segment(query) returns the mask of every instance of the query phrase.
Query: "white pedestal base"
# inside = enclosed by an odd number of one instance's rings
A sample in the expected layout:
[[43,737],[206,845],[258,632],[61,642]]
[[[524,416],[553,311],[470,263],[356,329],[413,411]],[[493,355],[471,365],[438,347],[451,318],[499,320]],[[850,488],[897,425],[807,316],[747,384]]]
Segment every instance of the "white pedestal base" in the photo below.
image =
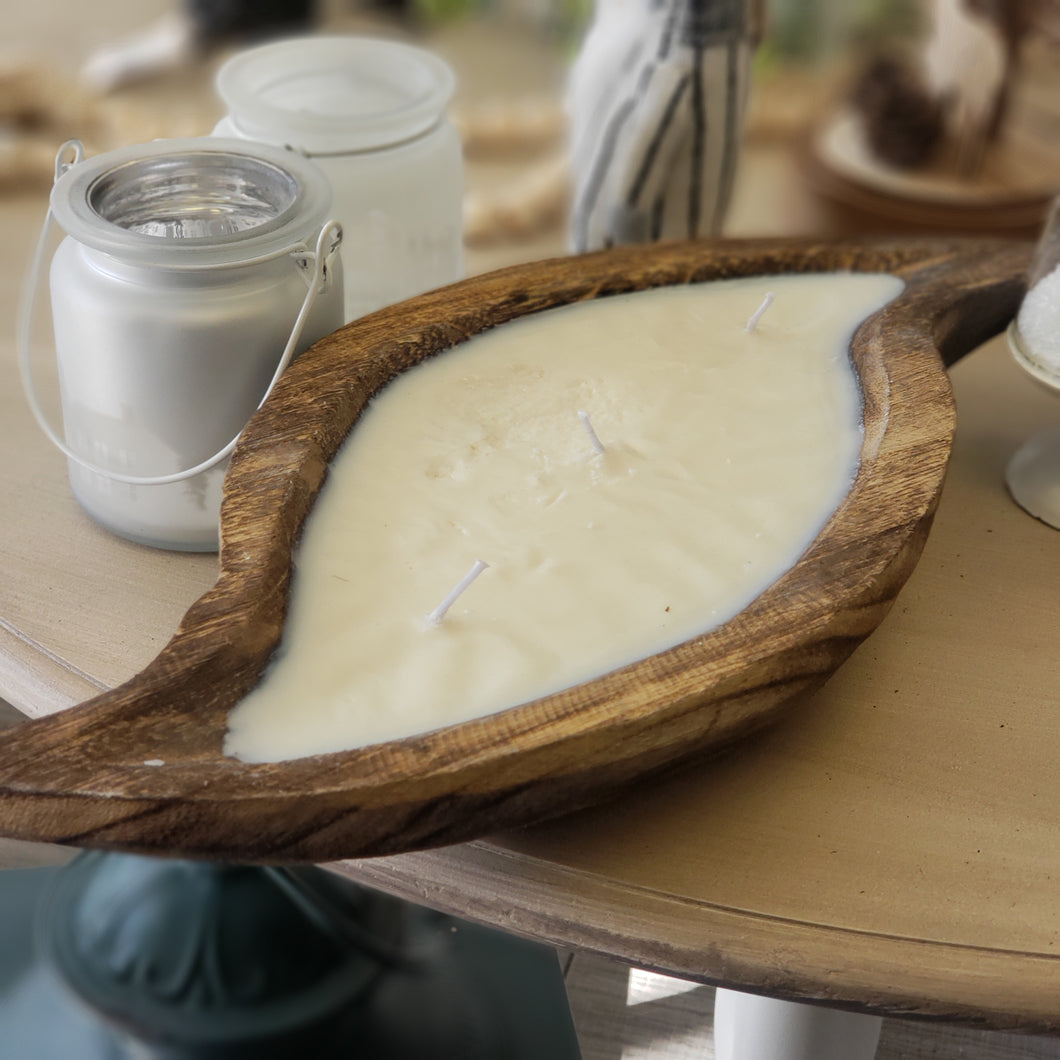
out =
[[1006,469],[1006,483],[1013,498],[1025,511],[1051,526],[1060,529],[1060,427],[1033,436],[1012,458]]
[[715,1002],[714,1031],[716,1060],[872,1060],[876,1051],[883,1018],[766,998],[718,988]]

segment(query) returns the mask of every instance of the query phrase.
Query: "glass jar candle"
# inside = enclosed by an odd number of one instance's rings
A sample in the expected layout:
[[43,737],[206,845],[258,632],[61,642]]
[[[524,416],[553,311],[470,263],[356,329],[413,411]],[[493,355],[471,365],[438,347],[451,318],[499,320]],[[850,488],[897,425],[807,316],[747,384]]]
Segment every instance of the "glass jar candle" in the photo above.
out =
[[[1060,196],[1052,203],[1036,247],[1027,277],[1027,290],[1016,316],[1008,330],[1009,345],[1016,361],[1024,371],[1044,387],[1060,396]],[[1027,512],[1053,528],[1060,529],[1060,424],[1035,434],[1014,453],[1006,468],[1006,484],[1014,500]]]
[[328,176],[334,193],[334,214],[342,225],[346,320],[350,319],[463,276],[462,188],[463,168],[459,136],[445,114],[455,86],[454,74],[443,60],[424,50],[395,42],[355,37],[330,36],[274,42],[238,53],[220,68],[215,85],[228,113],[215,128],[215,135],[234,136],[290,147],[313,159]]
[[327,267],[341,234],[329,217],[330,191],[325,177],[307,160],[282,149],[205,137],[132,146],[57,168],[50,213],[66,234],[50,264],[51,297],[64,433],[61,440],[47,422],[34,393],[28,362],[28,334],[23,340],[23,375],[36,417],[67,456],[72,490],[83,508],[102,525],[134,541],[158,547],[196,551],[216,550],[223,474],[237,436],[292,356],[342,324],[342,271]]
[[1039,238],[1027,277],[1027,292],[1009,332],[1013,352],[1023,367],[1042,382],[1060,388],[1060,196],[1052,203]]

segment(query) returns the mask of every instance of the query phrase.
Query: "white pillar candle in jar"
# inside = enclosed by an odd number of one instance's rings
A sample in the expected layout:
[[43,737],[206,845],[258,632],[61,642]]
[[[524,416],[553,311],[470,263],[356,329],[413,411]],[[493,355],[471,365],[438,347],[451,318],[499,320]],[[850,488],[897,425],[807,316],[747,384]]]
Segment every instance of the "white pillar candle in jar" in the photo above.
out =
[[164,478],[198,466],[235,439],[264,396],[290,342],[302,349],[342,324],[342,274],[336,267],[323,284],[314,280],[314,250],[330,212],[330,191],[324,178],[308,161],[281,149],[209,138],[162,141],[120,149],[71,166],[56,182],[51,199],[53,215],[66,234],[51,264],[51,296],[69,478],[78,501],[94,519],[120,535],[151,546],[194,551],[216,550],[224,461],[185,480],[153,484],[126,480]]
[[334,195],[334,214],[344,227],[345,312],[347,321],[412,295],[459,279],[463,272],[462,188],[463,166],[459,136],[445,114],[456,83],[449,65],[430,52],[397,42],[357,37],[327,36],[273,42],[236,54],[219,69],[216,88],[228,112],[215,129],[216,135],[241,137],[291,147],[312,159],[330,179]]
[[[860,390],[848,353],[855,326],[902,290],[901,280],[888,275],[835,273],[722,281],[597,299],[505,323],[404,373],[377,395],[334,460],[301,539],[284,639],[262,682],[232,711],[226,750],[245,760],[285,759],[404,737],[490,713],[560,690],[695,637],[732,617],[798,560],[849,490],[859,463],[862,442]],[[464,591],[454,601],[448,591],[460,581]]]

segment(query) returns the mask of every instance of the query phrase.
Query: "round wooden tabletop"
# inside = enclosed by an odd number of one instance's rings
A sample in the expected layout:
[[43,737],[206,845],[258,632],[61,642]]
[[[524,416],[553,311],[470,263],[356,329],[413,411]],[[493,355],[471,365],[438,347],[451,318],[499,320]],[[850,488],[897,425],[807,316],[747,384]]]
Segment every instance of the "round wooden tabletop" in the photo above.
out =
[[614,802],[540,826],[438,851],[341,864],[345,873],[364,881],[528,935],[616,956],[655,970],[775,995],[1003,1027],[1060,1031],[1060,664],[1060,534],[1022,512],[1009,498],[1002,479],[1006,461],[1029,434],[1060,422],[1060,402],[1021,373],[998,338],[952,369],[958,416],[956,440],[938,514],[921,561],[885,621],[818,693],[808,695],[773,729],[666,781],[632,789]]

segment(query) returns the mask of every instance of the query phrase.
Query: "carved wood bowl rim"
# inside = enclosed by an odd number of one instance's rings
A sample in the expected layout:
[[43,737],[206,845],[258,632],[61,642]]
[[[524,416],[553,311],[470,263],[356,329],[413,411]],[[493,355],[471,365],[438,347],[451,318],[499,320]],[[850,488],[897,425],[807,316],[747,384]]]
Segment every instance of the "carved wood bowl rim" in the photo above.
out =
[[[919,557],[944,479],[956,414],[944,365],[1002,328],[1018,306],[1029,248],[995,240],[912,239],[853,242],[789,239],[699,242],[626,248],[504,269],[420,296],[361,319],[324,338],[294,363],[244,433],[226,476],[219,580],[187,613],[176,635],[149,666],[122,686],[56,716],[21,726],[0,742],[0,833],[105,848],[251,861],[318,860],[384,854],[455,842],[597,801],[631,781],[737,739],[771,721],[800,692],[824,680],[879,623]],[[863,462],[851,491],[800,561],[741,613],[714,631],[570,690],[448,729],[367,748],[280,763],[246,764],[220,754],[226,712],[257,679],[282,629],[292,550],[330,461],[373,391],[418,361],[499,323],[558,305],[650,287],[740,276],[837,270],[891,272],[907,282],[898,298],[860,325],[851,346],[865,399]]]

